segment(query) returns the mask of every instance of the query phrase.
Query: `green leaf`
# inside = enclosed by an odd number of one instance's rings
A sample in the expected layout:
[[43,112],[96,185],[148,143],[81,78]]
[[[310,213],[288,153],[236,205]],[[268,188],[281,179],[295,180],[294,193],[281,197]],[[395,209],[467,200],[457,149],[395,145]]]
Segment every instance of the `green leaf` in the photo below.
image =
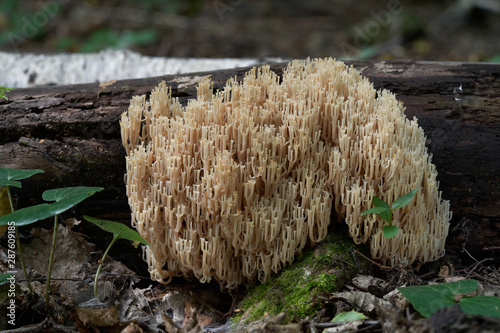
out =
[[364,314],[353,310],[352,311],[346,312],[342,312],[337,315],[333,318],[332,322],[346,322],[359,320],[368,319]]
[[71,187],[69,188],[65,188],[49,190],[46,191],[42,194],[43,200],[54,201],[56,202],[49,204],[45,203],[20,209],[10,214],[0,217],[0,225],[4,225],[13,220],[18,227],[36,222],[61,213],[65,211],[79,203],[95,193],[104,189],[101,187]]
[[1,167],[0,170],[0,186],[12,186],[20,188],[22,187],[20,182],[16,181],[28,178],[35,174],[42,173],[45,171],[38,169],[14,169]]
[[459,303],[462,311],[469,314],[489,316],[492,317],[500,318],[500,298],[492,296],[478,296],[474,297],[462,297]]
[[392,209],[400,208],[410,203],[413,197],[418,190],[419,189],[415,189],[397,199],[396,199],[392,205]]
[[9,281],[9,278],[14,274],[1,274],[0,277],[0,285],[5,283]]
[[397,226],[395,226],[387,225],[383,227],[383,233],[385,238],[389,239],[395,237],[399,229]]
[[80,200],[74,204],[75,205],[90,196],[104,189],[101,187],[94,187],[78,186],[76,187],[71,187],[55,189],[47,190],[42,194],[42,198],[47,201],[55,201],[57,202],[71,198],[72,201]]
[[11,186],[19,188],[22,188],[22,186],[21,182],[17,181],[9,180],[0,180],[0,186]]
[[428,318],[436,311],[442,308],[452,306],[456,304],[455,295],[466,294],[476,291],[478,284],[476,280],[463,280],[459,281],[441,284],[421,286],[403,287],[397,288],[402,294],[422,316]]
[[387,209],[383,207],[374,207],[362,213],[361,216],[368,214],[380,214],[387,211]]
[[391,221],[392,219],[392,212],[389,210],[387,210],[381,213],[380,214],[380,215],[385,221],[389,223],[389,225],[392,225]]
[[112,221],[95,218],[84,215],[84,219],[96,225],[102,229],[109,232],[113,233],[115,238],[120,239],[125,239],[140,243],[146,245],[151,245],[134,230],[121,223],[116,222]]
[[378,214],[386,221],[390,224],[391,224],[392,213],[390,208],[389,205],[382,200],[375,196],[373,196],[372,201],[372,202],[375,207],[368,210],[362,213],[361,215],[372,214],[370,213]]
[[9,88],[1,86],[0,87],[0,98],[2,98],[6,100],[8,100],[8,98],[5,94],[5,92],[7,92],[13,89],[14,88]]
[[372,202],[375,207],[382,207],[388,210],[392,209],[391,208],[386,202],[379,198],[375,196],[372,198]]

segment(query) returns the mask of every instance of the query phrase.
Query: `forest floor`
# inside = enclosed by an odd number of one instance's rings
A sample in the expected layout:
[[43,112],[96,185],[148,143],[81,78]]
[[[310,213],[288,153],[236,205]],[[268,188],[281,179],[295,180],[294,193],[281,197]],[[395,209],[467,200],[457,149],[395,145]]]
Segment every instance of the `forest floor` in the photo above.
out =
[[[127,241],[118,242],[111,257],[107,258],[100,273],[97,291],[98,299],[94,299],[94,277],[103,252],[101,248],[108,244],[109,240],[96,247],[88,236],[77,231],[87,229],[75,219],[68,219],[59,226],[50,294],[49,309],[45,308],[45,283],[52,231],[36,226],[24,239],[22,250],[35,293],[34,297],[28,292],[26,280],[19,268],[16,275],[16,298],[7,297],[8,288],[2,288],[1,312],[0,329],[10,329],[4,332],[117,332],[140,333],[165,331],[178,333],[227,332],[350,332],[499,332],[498,300],[490,309],[479,301],[472,305],[478,309],[468,314],[461,310],[463,296],[500,296],[500,270],[490,265],[494,258],[488,258],[478,261],[464,253],[460,256],[449,254],[435,262],[411,268],[395,267],[391,268],[372,261],[362,254],[367,248],[354,246],[344,230],[339,231],[345,236],[330,236],[316,247],[307,251],[290,266],[264,284],[222,293],[217,282],[203,284],[178,278],[168,285],[163,285],[151,280],[146,267],[138,261],[140,252]],[[410,303],[397,288],[434,285],[432,289],[423,292],[423,309],[441,309],[423,318],[422,304]],[[364,316],[362,320],[333,322],[336,315],[348,312]],[[6,240],[4,236],[0,250],[0,269],[7,272]],[[319,279],[325,276],[331,281],[344,278],[345,283],[333,287]],[[290,303],[287,293],[293,293],[295,288],[302,296]],[[342,253],[325,252],[332,247],[342,247]],[[330,258],[319,271],[318,264],[325,256]],[[9,311],[9,299],[15,299],[15,310]],[[10,325],[8,313],[13,314],[15,325]],[[308,315],[295,315],[304,310]],[[441,289],[444,283],[451,283],[448,287]],[[481,315],[492,312],[494,317]],[[313,258],[313,262],[306,261],[305,257]],[[298,281],[289,277],[298,275]],[[471,282],[472,288],[466,289]]]

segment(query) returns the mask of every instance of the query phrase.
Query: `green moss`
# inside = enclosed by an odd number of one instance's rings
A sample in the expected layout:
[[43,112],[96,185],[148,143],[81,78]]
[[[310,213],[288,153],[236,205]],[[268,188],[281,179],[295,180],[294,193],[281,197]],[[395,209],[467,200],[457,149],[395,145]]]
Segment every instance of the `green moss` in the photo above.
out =
[[353,252],[355,246],[350,239],[337,235],[329,234],[327,238],[315,248],[297,257],[292,265],[283,269],[280,273],[271,277],[266,283],[250,288],[246,296],[238,306],[243,312],[233,318],[233,322],[241,322],[246,323],[259,320],[268,315],[274,315],[284,311],[287,312],[289,319],[295,315],[302,318],[314,315],[326,301],[316,296],[325,293],[334,292],[342,288],[344,284],[356,272],[360,272],[356,263],[357,259]]

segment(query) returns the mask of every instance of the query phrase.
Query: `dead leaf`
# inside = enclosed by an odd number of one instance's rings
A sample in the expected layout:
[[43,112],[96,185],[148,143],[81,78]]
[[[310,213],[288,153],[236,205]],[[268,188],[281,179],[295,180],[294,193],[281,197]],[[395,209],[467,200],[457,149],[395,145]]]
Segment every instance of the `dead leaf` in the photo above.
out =
[[165,331],[168,333],[202,333],[203,331],[198,323],[198,318],[196,309],[192,309],[186,321],[184,327],[180,328],[176,326],[172,319],[162,312],[161,315],[163,319],[165,327]]
[[[82,279],[86,276],[82,269],[82,265],[87,264],[89,260],[89,254],[92,248],[78,233],[74,232],[62,225],[58,226],[57,237],[54,262],[53,266],[52,275],[55,278]],[[47,263],[49,259],[52,240],[52,231],[37,227],[30,232],[34,238],[31,243],[25,245],[25,250],[23,249],[26,254],[24,259],[26,266],[33,270],[36,275],[46,276],[47,272]],[[60,285],[65,285],[64,290],[59,290],[69,295],[74,289],[74,281],[63,281]]]
[[82,221],[75,219],[77,218],[69,218],[64,221],[64,222],[67,227],[71,229],[75,226],[79,225],[81,222]]
[[347,292],[333,293],[331,298],[335,299],[339,299],[353,305],[357,308],[364,312],[370,312],[374,311],[378,307],[392,307],[391,303],[375,296],[367,292],[352,291],[354,292]]
[[351,283],[358,289],[362,291],[373,293],[377,296],[381,296],[386,293],[385,289],[388,287],[388,283],[380,278],[376,278],[372,276],[368,275],[358,275],[352,279]]
[[82,324],[86,327],[106,327],[113,326],[119,323],[120,317],[117,310],[113,305],[108,308],[98,309],[98,310],[87,308],[77,308],[76,311],[78,317]]
[[337,326],[328,328],[327,328],[322,332],[330,333],[351,332],[355,332],[358,330],[359,326],[363,324],[363,320],[358,320],[354,321],[348,322],[342,325]]
[[121,333],[144,333],[143,329],[142,328],[138,326],[136,322],[131,322],[130,324],[121,331]]
[[409,305],[409,301],[401,294],[397,288],[388,293],[388,294],[384,295],[383,300],[388,301],[397,309],[403,309],[407,307]]
[[302,321],[297,322],[293,321],[287,324],[287,317],[286,313],[282,312],[274,316],[267,316],[264,320],[255,322],[245,329],[244,332],[262,332],[285,333],[301,333],[305,331],[304,328],[309,325]]
[[164,322],[165,330],[165,332],[170,333],[176,333],[180,332],[180,328],[175,325],[175,324],[170,317],[169,317],[164,313],[162,311],[161,315]]
[[450,277],[445,277],[444,280],[446,282],[454,282],[464,280],[467,278],[460,276],[448,276]]
[[9,270],[8,266],[8,259],[7,254],[3,251],[6,251],[2,248],[0,248],[0,271],[5,272]]
[[442,265],[438,274],[439,277],[441,278],[445,278],[449,276],[450,271],[448,266],[447,265],[443,265],[443,267]]
[[108,81],[104,81],[100,82],[99,88],[104,89],[111,85],[112,85],[118,81],[114,80],[110,80]]

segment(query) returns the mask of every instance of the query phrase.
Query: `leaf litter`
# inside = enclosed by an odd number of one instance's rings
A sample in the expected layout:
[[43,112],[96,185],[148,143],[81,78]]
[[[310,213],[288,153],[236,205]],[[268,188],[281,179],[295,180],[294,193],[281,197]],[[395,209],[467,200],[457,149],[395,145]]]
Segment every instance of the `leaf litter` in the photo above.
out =
[[[30,332],[40,332],[51,328],[55,331],[68,332],[152,332],[163,331],[177,333],[224,332],[232,328],[227,320],[225,303],[214,304],[214,299],[220,298],[219,291],[211,286],[182,282],[178,285],[165,286],[152,283],[144,289],[144,282],[150,280],[137,275],[123,264],[108,257],[104,263],[99,282],[99,302],[93,298],[92,285],[100,256],[95,253],[95,245],[88,242],[83,235],[73,231],[69,227],[59,225],[50,300],[51,304],[49,316],[44,315],[41,295],[45,281],[52,232],[39,227],[31,230],[32,242],[23,245],[26,263],[36,292],[39,296],[32,300],[27,296],[21,269],[15,279],[22,283],[18,295],[18,314],[22,310],[31,309],[31,316],[38,319],[39,324],[30,327]],[[462,329],[480,326],[483,332],[500,327],[500,320],[490,317],[465,315],[458,306],[442,308],[427,319],[421,317],[396,288],[404,286],[415,286],[464,280],[476,270],[482,273],[477,294],[500,297],[500,272],[495,269],[477,264],[460,272],[448,269],[448,274],[441,273],[434,278],[427,281],[417,276],[414,271],[398,268],[380,272],[376,275],[358,275],[345,285],[344,292],[317,294],[326,301],[317,314],[309,318],[296,318],[286,322],[284,313],[271,314],[241,330],[243,332],[340,332],[360,330],[368,331],[457,332]],[[355,312],[368,318],[353,321],[331,322],[336,315]],[[0,252],[0,267],[5,267],[6,256],[2,248]],[[67,221],[68,226],[75,226],[79,222],[73,219]],[[294,308],[287,309],[293,314]],[[34,313],[39,311],[38,318]]]
[[[175,287],[164,288],[160,286],[141,288],[136,286],[141,280],[151,282],[148,278],[140,277],[121,262],[114,260],[108,256],[104,262],[98,281],[99,301],[93,296],[93,282],[101,254],[96,253],[96,246],[88,242],[84,235],[70,229],[80,222],[69,218],[66,224],[58,226],[54,263],[52,275],[49,313],[43,313],[43,294],[47,273],[47,268],[53,231],[38,227],[31,229],[31,242],[22,246],[29,275],[35,290],[34,299],[29,298],[24,277],[21,269],[16,270],[16,280],[20,286],[16,296],[17,313],[25,313],[29,309],[28,314],[18,318],[17,326],[13,331],[24,329],[25,325],[31,325],[29,332],[42,332],[48,329],[65,332],[155,332],[166,329],[171,321],[176,328],[181,326],[201,329],[200,325],[215,324],[224,314],[212,308],[207,304],[203,310],[197,299],[201,294],[201,302],[204,298],[221,299],[219,287],[201,292],[195,287],[183,284],[185,291]],[[7,259],[3,246],[0,250],[0,267],[6,267]],[[1,309],[6,309],[8,299],[6,296],[0,303]],[[0,321],[0,329],[6,329],[7,325],[5,321]],[[167,322],[165,316],[175,318]],[[201,320],[192,321],[193,315]]]

